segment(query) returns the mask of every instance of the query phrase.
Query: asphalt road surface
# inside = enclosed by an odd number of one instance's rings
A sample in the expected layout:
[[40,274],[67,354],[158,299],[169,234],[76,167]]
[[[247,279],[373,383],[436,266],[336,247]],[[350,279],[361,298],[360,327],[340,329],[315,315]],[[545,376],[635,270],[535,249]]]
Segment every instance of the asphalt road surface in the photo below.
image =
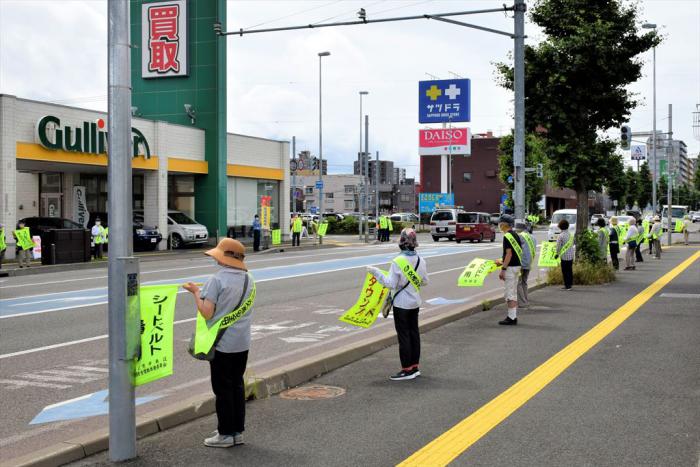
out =
[[[0,426],[0,458],[12,458],[106,426],[107,416],[49,422],[35,417],[46,407],[107,389],[107,311],[106,270],[98,269],[6,278],[0,282],[0,409],[4,421]],[[365,338],[394,325],[382,319],[367,331],[341,323],[337,318],[356,300],[364,278],[365,266],[386,265],[399,251],[394,243],[250,256],[247,263],[259,287],[254,311],[253,340],[249,367],[251,376],[306,356]],[[468,262],[477,257],[496,258],[501,254],[500,234],[496,243],[464,244],[443,241],[435,243],[422,235],[420,251],[427,263],[431,282],[425,289],[422,313],[428,315],[481,302],[484,298],[498,294],[502,287],[495,275],[489,276],[483,288],[456,288],[457,277]],[[175,317],[174,376],[137,388],[137,395],[155,398],[137,408],[137,414],[143,414],[192,395],[210,392],[207,364],[193,360],[186,352],[186,346],[194,328],[194,302],[188,293],[179,294]],[[205,280],[217,268],[209,257],[142,262],[141,266],[141,284],[163,284]],[[534,283],[539,275],[533,273],[530,280]],[[540,241],[543,233],[535,235]]]

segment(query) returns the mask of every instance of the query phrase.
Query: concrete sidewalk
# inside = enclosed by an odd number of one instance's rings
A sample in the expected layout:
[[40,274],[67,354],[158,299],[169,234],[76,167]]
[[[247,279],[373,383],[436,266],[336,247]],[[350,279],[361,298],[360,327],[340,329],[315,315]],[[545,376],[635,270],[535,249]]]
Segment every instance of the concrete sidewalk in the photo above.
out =
[[[387,378],[400,367],[395,345],[315,380],[312,395],[326,392],[327,386],[345,393],[331,399],[293,400],[278,396],[248,403],[246,445],[228,449],[205,448],[201,441],[216,428],[216,416],[208,416],[139,440],[139,458],[124,465],[293,465],[316,466],[396,465],[493,399],[697,251],[697,247],[666,248],[661,261],[647,260],[634,271],[619,273],[617,283],[594,287],[575,287],[570,293],[552,287],[531,293],[531,308],[520,311],[518,327],[501,327],[495,323],[505,315],[503,306],[452,323],[423,334],[422,376],[414,381],[392,382]],[[700,259],[692,265],[534,397],[454,461],[454,465],[652,465],[697,466],[700,441],[700,377],[698,284],[700,280]],[[109,465],[106,452],[73,465]]]

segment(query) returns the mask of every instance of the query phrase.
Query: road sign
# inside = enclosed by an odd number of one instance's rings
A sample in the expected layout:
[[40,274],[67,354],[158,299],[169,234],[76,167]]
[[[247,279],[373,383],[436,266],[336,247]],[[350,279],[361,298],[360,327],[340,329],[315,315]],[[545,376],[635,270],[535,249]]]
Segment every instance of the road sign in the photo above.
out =
[[431,213],[435,210],[436,204],[445,205],[454,205],[454,193],[419,193],[419,213]]
[[513,176],[511,175],[509,175],[507,179],[507,182],[510,183],[508,184],[513,183]]
[[[108,397],[108,390],[101,391],[47,406],[30,422],[30,425],[84,418],[94,416],[107,414],[109,410]],[[161,396],[155,395],[136,398],[136,406],[145,403],[161,398]]]
[[298,162],[295,160],[291,160],[290,163],[290,171],[292,172],[296,172],[298,168]]
[[311,214],[318,214],[318,207],[314,206],[313,206],[309,208]]
[[447,128],[445,129],[425,129],[419,130],[419,155],[445,155],[449,154],[458,155],[471,155],[471,135],[468,128]]
[[504,205],[505,205],[506,202],[508,198],[508,195],[504,193],[504,194],[501,195],[500,203]]
[[644,145],[634,145],[636,146],[631,146],[631,160],[646,160],[646,146]]
[[315,188],[320,190],[324,188],[324,185],[322,180],[318,180],[317,182],[316,180]]
[[419,81],[419,123],[464,122],[470,122],[470,79],[452,79],[450,80],[441,80]]

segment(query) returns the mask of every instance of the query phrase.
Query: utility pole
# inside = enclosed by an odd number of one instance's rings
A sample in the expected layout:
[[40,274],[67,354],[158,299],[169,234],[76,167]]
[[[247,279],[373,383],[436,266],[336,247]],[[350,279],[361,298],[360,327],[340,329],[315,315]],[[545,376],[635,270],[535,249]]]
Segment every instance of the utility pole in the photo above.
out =
[[378,174],[379,160],[379,151],[376,151],[376,158],[375,162],[376,166],[375,187],[375,222],[379,223],[378,222],[379,216],[379,178]]
[[130,257],[132,250],[131,133],[131,83],[130,79],[129,2],[122,0],[108,0],[108,209],[111,221],[110,246],[108,262],[109,406],[109,458],[115,463],[136,457],[135,404],[134,387],[131,382],[131,362],[138,354],[140,344],[138,290],[138,259]]
[[[368,140],[369,124],[368,115],[365,115],[365,148],[363,156],[363,161],[365,176],[368,180],[369,172],[369,163]],[[363,206],[365,207],[364,211],[365,237],[365,243],[369,243],[369,231],[368,208],[369,195],[368,191],[369,183],[366,183],[365,187],[367,188],[363,194],[364,198]],[[376,175],[376,166],[375,168],[375,177]]]
[[656,48],[654,45],[653,50],[653,114],[652,155],[652,207],[654,215],[658,212],[657,195],[658,170],[657,167],[657,141],[656,118]]
[[668,137],[667,160],[667,218],[668,226],[667,233],[668,245],[672,246],[672,235],[674,228],[672,221],[672,172],[673,165],[672,163],[673,159],[672,120],[672,104],[668,104]]
[[[368,182],[367,175],[365,168],[365,159],[369,156],[363,152],[362,145],[362,118],[363,114],[362,109],[362,104],[363,96],[369,93],[366,91],[359,91],[360,103],[360,143],[359,147],[360,161],[359,160],[360,170],[363,174],[362,188],[361,193],[362,198],[361,203],[361,212],[366,214],[367,208]],[[364,223],[360,221],[359,226],[359,240],[362,240]]]
[[516,219],[524,219],[525,213],[525,141],[524,74],[524,18],[526,7],[524,0],[515,0],[514,5],[514,98],[515,107],[514,150],[513,156],[514,164],[514,213]]

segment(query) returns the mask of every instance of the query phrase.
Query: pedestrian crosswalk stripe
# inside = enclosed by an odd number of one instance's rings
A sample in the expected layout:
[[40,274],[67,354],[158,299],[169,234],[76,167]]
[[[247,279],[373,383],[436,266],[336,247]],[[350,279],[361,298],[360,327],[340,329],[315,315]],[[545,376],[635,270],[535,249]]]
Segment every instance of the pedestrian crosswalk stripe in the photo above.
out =
[[623,323],[665,286],[700,258],[700,250],[650,285],[603,320],[501,394],[403,461],[399,466],[443,466],[449,464],[466,450],[521,407],[542,390],[582,356]]

